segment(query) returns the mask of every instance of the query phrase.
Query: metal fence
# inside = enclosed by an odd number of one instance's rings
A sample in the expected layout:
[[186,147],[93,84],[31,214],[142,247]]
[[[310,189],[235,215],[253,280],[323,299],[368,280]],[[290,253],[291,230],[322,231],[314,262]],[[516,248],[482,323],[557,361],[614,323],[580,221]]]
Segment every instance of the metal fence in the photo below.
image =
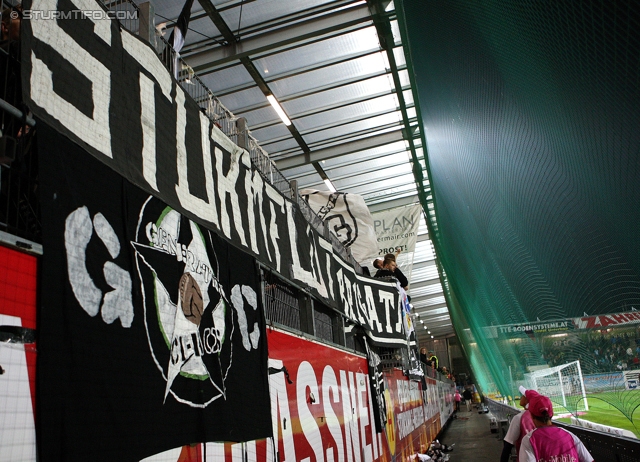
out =
[[103,7],[114,14],[113,18],[118,20],[122,27],[135,34],[137,34],[139,30],[139,26],[140,10],[136,4],[127,0],[122,0],[106,1],[102,0]]
[[[38,169],[34,146],[35,140],[35,124],[22,100],[22,95],[19,29],[19,20],[9,20],[5,17],[6,26],[3,30],[0,48],[0,231],[41,243],[41,229],[38,193]],[[5,10],[9,5],[2,2],[2,9],[5,14],[16,13],[19,9]]]
[[265,313],[266,318],[272,321],[297,330],[301,330],[301,319],[300,306],[297,289],[293,288],[271,273],[263,273],[263,297]]
[[334,342],[334,336],[332,320],[331,316],[325,313],[314,308],[313,312],[314,318],[314,335],[319,338],[332,343]]

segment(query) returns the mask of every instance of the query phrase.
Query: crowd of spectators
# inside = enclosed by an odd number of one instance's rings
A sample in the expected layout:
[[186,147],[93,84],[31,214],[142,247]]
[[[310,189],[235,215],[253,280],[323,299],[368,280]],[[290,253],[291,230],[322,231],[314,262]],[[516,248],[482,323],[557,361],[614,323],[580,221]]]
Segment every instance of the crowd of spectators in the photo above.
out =
[[610,372],[640,369],[640,333],[635,329],[624,332],[602,331],[589,332],[581,335],[575,340],[554,341],[545,347],[544,359],[551,367],[564,364],[579,359],[585,373]]

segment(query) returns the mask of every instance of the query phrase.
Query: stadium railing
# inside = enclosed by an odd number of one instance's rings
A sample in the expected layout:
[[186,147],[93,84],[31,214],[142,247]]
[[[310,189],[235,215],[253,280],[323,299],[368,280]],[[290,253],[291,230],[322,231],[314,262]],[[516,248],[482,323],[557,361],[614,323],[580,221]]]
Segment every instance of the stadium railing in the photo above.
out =
[[[585,445],[596,461],[634,462],[640,460],[640,440],[613,435],[559,422],[554,422],[554,425],[564,428],[576,435]],[[513,407],[489,398],[485,398],[485,402],[489,410],[498,421],[504,420],[508,420],[521,411]]]

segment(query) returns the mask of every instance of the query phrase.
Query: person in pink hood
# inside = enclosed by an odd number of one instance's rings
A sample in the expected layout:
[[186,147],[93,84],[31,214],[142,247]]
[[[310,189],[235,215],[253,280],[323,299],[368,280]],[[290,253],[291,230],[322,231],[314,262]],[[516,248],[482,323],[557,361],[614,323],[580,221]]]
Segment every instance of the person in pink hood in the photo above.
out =
[[523,437],[535,429],[535,426],[528,408],[530,399],[539,394],[533,390],[528,390],[521,386],[520,387],[521,398],[519,403],[525,410],[513,417],[510,423],[508,431],[503,440],[503,451],[501,457],[500,462],[508,462],[514,445],[518,455]]
[[529,410],[536,428],[522,439],[519,455],[519,462],[590,462],[594,460],[582,442],[572,433],[562,428],[552,425],[553,408],[551,400],[547,397],[539,394],[529,399]]

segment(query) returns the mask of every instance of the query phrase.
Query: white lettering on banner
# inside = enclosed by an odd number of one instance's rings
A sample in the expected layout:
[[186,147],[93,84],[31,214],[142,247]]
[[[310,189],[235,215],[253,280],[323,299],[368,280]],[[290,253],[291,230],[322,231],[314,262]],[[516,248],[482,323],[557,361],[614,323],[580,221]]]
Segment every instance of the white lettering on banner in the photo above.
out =
[[67,265],[69,280],[73,292],[81,307],[91,316],[96,316],[99,310],[102,293],[97,287],[93,281],[86,267],[86,250],[93,233],[93,229],[89,212],[86,207],[82,207],[71,213],[67,218],[65,224],[65,245],[67,257]]
[[353,287],[353,298],[355,302],[358,313],[358,320],[364,324],[368,324],[372,331],[373,329],[373,325],[372,320],[367,318],[364,314],[368,314],[368,310],[366,308],[366,304],[362,300],[362,293],[360,288],[360,284],[355,283],[350,286]]
[[[172,79],[170,75],[166,70],[161,61],[157,57],[154,50],[137,37],[127,33],[121,33],[121,37],[124,50],[145,69],[148,70],[149,74],[155,80],[166,99],[171,102]],[[146,100],[142,99],[140,103],[145,104]],[[109,20],[104,22],[109,25]]]
[[[184,92],[178,85],[176,88],[176,138],[178,183],[175,188],[177,196],[182,206],[186,209],[193,212],[199,217],[212,223],[219,227],[216,207],[215,202],[215,190],[213,182],[213,168],[210,150],[203,152],[203,164],[208,202],[191,194],[188,182],[188,171],[186,145],[186,101]],[[209,120],[201,113],[201,127],[206,126],[208,133]],[[206,120],[202,121],[203,116]]]
[[[316,458],[316,462],[324,462],[322,439],[319,428],[314,416],[310,411],[309,406],[320,406],[317,381],[313,368],[309,362],[303,361],[299,366],[297,375],[296,386],[298,409],[298,413],[302,430],[305,437],[312,449]],[[302,462],[309,460],[306,457]],[[309,388],[309,393],[306,392]]]
[[[326,258],[326,266],[327,286],[328,286],[331,299],[335,299],[334,288],[334,284],[332,275],[331,264],[331,258]],[[327,241],[323,239],[318,240],[320,247],[328,254],[326,255],[331,255],[333,250],[331,242]]]
[[351,388],[347,378],[347,374],[352,377],[353,373],[341,370],[340,373],[341,387],[341,391],[343,403],[343,418],[345,435],[347,462],[361,462],[359,431],[357,424],[357,417],[355,413],[355,397],[352,391],[353,387],[353,380],[351,380]]
[[[386,324],[386,329],[388,333],[392,333],[393,331],[391,324],[391,310],[393,306],[394,298],[393,294],[386,292],[381,291],[379,294],[379,299],[384,305],[386,316],[387,323]],[[400,332],[400,321],[399,319],[396,328],[396,332]],[[398,310],[398,306],[394,309]]]
[[[144,179],[154,191],[158,191],[156,175],[156,116],[154,80],[140,72],[140,87],[141,121],[143,135],[142,154],[143,165],[142,170]],[[171,101],[172,80],[151,49],[138,39],[128,34],[121,34],[123,48],[128,54],[139,62],[144,68],[149,69],[166,100]]]
[[516,326],[497,326],[501,333],[522,332],[538,332],[536,331],[546,332],[556,330],[566,330],[568,327],[568,321],[562,321],[560,322],[554,322],[538,324],[528,324]]
[[[274,436],[279,435],[284,447],[284,454],[281,454],[280,462],[296,462],[296,457],[291,416],[289,406],[285,376],[284,372],[269,375],[269,380],[271,403],[271,409],[273,424],[273,432]],[[269,359],[269,367],[277,369],[282,369],[284,363],[280,360]]]
[[[319,385],[314,369],[308,361],[302,361],[296,373],[296,396],[295,400],[302,434],[314,453],[315,462],[371,462],[382,453],[381,440],[376,436],[368,374],[339,370],[340,384],[332,366],[325,366],[322,375],[322,381]],[[296,453],[288,399],[284,373],[278,373],[269,375],[274,435],[279,436],[284,446],[284,455],[283,462],[294,461]],[[325,419],[333,442],[323,441],[318,423],[319,416]],[[269,367],[278,369],[282,367],[283,361],[269,358]],[[341,415],[337,415],[334,404],[339,404],[342,400]],[[371,442],[367,444],[367,435],[371,436]],[[308,457],[301,460],[310,462]]]
[[[301,265],[297,245],[298,241],[297,237],[298,231],[294,220],[295,214],[293,208],[293,203],[287,201],[286,206],[292,261],[292,271],[295,278],[305,283],[316,290],[322,297],[328,297],[327,289],[322,276],[313,238],[310,239],[311,271],[306,271]],[[310,227],[307,225],[306,234],[309,235]]]
[[[227,237],[231,239],[231,232],[229,216],[229,212],[226,205],[227,196],[229,196],[232,210],[235,228],[239,235],[242,245],[246,247],[247,245],[244,233],[244,227],[242,223],[241,211],[235,186],[238,181],[240,165],[243,164],[250,172],[250,164],[241,147],[230,147],[231,159],[229,169],[226,175],[224,173],[222,151],[217,147],[214,149],[216,161],[216,165],[218,193],[220,200],[220,206],[221,224],[222,230]],[[208,120],[204,114],[200,115]]]
[[[259,254],[260,252],[257,241],[255,208],[262,210],[263,197],[262,192],[264,182],[258,172],[255,170],[250,174],[245,174],[245,193],[249,200],[249,205],[247,209],[250,242],[251,248],[254,253]],[[265,244],[267,241],[266,230],[266,225],[263,212],[259,214]],[[269,260],[271,260],[270,254],[268,249],[268,245],[265,245],[266,251],[269,256]]]
[[364,286],[365,294],[365,301],[367,309],[370,327],[373,330],[375,324],[377,332],[381,333],[383,331],[381,323],[379,320],[376,309],[374,299],[372,288],[369,286]]
[[152,80],[145,75],[141,73],[139,81],[140,87],[141,111],[141,121],[143,136],[142,159],[143,157],[143,176],[149,185],[156,191],[158,191],[156,176],[156,133],[155,128],[156,124],[155,115],[155,99],[154,84]]
[[366,396],[367,390],[368,376],[362,373],[356,373],[357,400],[359,412],[360,428],[360,433],[362,437],[362,445],[361,445],[363,454],[364,462],[371,462],[373,461],[371,444],[365,444],[366,440],[366,433],[365,429],[369,424],[368,400]]
[[[274,248],[275,262],[277,271],[281,271],[281,260],[279,244],[278,244],[280,237],[278,231],[277,223],[278,211],[283,219],[286,214],[285,201],[283,197],[279,194],[277,190],[267,183],[265,183],[265,189],[266,195],[270,200],[270,211],[271,219],[269,227],[271,240],[270,241]],[[278,209],[274,208],[276,204],[280,207]]]
[[[333,456],[333,448],[326,448],[326,458],[327,462],[345,462],[344,450],[344,446],[340,422],[333,408],[332,403],[340,403],[340,394],[335,373],[331,366],[326,365],[323,372],[322,382],[324,411],[329,431],[336,444],[336,452],[337,458]],[[329,397],[333,395],[333,400]]]
[[348,319],[355,319],[353,315],[352,309],[351,305],[346,302],[345,285],[345,279],[343,276],[343,269],[339,269],[336,276],[337,276],[339,295],[339,301]]
[[232,305],[236,312],[238,317],[238,323],[242,338],[242,342],[245,350],[258,349],[260,336],[259,324],[255,321],[250,333],[249,333],[247,320],[244,307],[244,300],[246,299],[250,307],[255,311],[258,309],[258,304],[257,295],[251,286],[241,285],[235,285],[231,292],[231,297]]
[[[30,78],[31,98],[50,115],[74,133],[83,141],[107,157],[112,158],[109,116],[109,107],[111,96],[111,82],[110,71],[59,27],[59,22],[54,20],[31,21],[33,36],[49,45],[89,80],[91,84],[93,111],[92,118],[86,115],[54,91],[53,74],[49,67],[31,51],[31,62],[32,70]],[[95,23],[94,31],[107,45],[111,46],[111,20],[91,20]],[[35,0],[32,4],[32,10],[55,11],[57,7],[57,0]]]
[[244,454],[243,445],[240,443],[236,444],[231,445],[231,456],[232,462],[244,462]]
[[105,281],[113,290],[103,295],[93,281],[87,269],[87,247],[95,229],[97,235],[114,259],[119,255],[121,247],[116,234],[111,226],[102,214],[96,214],[92,223],[88,209],[84,207],[79,207],[66,218],[64,235],[68,275],[70,284],[75,297],[82,308],[92,317],[101,311],[103,321],[110,324],[119,318],[122,326],[127,328],[131,327],[134,315],[132,296],[132,281],[129,273],[112,262],[106,261],[103,266]]
[[399,440],[404,438],[424,423],[424,414],[421,407],[418,407],[402,412],[396,415]]

